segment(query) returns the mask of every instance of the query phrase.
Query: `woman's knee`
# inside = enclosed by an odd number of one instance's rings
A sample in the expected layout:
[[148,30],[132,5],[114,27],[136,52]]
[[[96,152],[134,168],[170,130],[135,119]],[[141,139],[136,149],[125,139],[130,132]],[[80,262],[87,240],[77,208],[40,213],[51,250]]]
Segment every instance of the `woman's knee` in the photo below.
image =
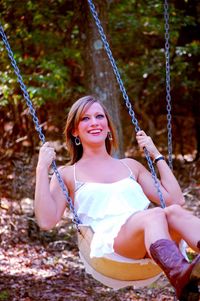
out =
[[158,222],[156,221],[160,220],[166,219],[166,214],[164,210],[165,209],[163,209],[159,207],[154,207],[156,208],[149,209],[147,210],[148,214],[147,215],[147,220],[149,220],[151,222]]
[[171,205],[165,208],[164,209],[165,212],[168,220],[171,219],[175,219],[185,216],[185,218],[188,214],[188,216],[191,215],[189,212],[182,208],[182,206],[177,204],[172,204],[174,205]]
[[128,229],[130,232],[130,229],[133,229],[134,233],[138,231],[144,231],[145,228],[152,225],[153,224],[158,223],[160,224],[164,221],[162,220],[167,220],[166,217],[165,211],[161,208],[160,207],[156,207],[154,208],[148,209],[137,213],[131,216],[122,228],[124,229]]
[[165,211],[167,215],[176,214],[176,215],[181,213],[179,212],[183,210],[181,206],[177,204],[173,204],[169,206],[165,208],[164,207],[164,211]]

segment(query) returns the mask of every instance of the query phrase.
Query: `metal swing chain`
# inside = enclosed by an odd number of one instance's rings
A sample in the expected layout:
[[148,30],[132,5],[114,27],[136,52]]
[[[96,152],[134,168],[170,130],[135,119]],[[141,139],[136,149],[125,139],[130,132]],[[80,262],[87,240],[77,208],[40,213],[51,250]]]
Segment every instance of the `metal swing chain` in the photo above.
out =
[[[131,120],[135,128],[136,133],[141,130],[139,126],[138,121],[135,116],[135,114],[123,83],[119,72],[116,63],[114,59],[108,42],[99,18],[94,4],[92,0],[88,0],[88,3],[92,14],[94,19],[100,35],[105,49],[111,64],[118,83],[124,99],[126,107],[128,108],[128,112],[131,117]],[[165,208],[166,206],[160,187],[160,186],[153,164],[148,151],[145,147],[144,151],[147,162],[153,178],[156,189],[160,199],[160,203],[162,208]]]
[[168,163],[171,170],[173,169],[172,154],[172,133],[171,118],[172,120],[171,113],[171,95],[170,90],[171,92],[170,81],[170,44],[169,39],[170,41],[169,26],[169,8],[168,1],[166,0],[164,2],[164,9],[165,29],[165,48],[166,68],[166,99],[167,107],[166,105],[167,111],[167,120],[168,140]]
[[[10,45],[8,41],[5,33],[0,23],[0,34],[2,38],[3,42],[5,46],[12,65],[13,67],[22,91],[27,105],[29,109],[29,112],[32,116],[33,121],[35,125],[35,127],[39,135],[39,137],[43,144],[45,143],[45,137],[42,131],[42,129],[39,123],[38,116],[37,118],[36,112],[30,99],[26,86],[23,81],[23,79],[21,75],[12,51]],[[71,198],[69,197],[67,189],[59,172],[57,168],[55,160],[52,163],[52,168],[58,180],[60,186],[65,196],[70,210],[73,214],[73,222],[75,223],[77,230],[78,228],[78,224],[82,223],[81,222],[76,213]]]

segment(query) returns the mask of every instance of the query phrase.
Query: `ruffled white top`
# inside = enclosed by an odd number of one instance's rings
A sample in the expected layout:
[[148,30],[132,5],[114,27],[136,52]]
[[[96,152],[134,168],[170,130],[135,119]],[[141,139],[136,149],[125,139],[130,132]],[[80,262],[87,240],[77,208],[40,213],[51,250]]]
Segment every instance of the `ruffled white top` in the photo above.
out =
[[[90,225],[94,231],[93,239],[91,245],[91,257],[101,257],[106,254],[110,254],[114,252],[113,246],[115,237],[116,237],[121,227],[131,215],[137,212],[148,208],[150,202],[145,195],[140,185],[135,180],[130,169],[130,176],[114,183],[103,183],[83,182],[77,181],[75,172],[75,182],[76,187],[75,196],[75,208],[78,216],[83,224]],[[75,171],[75,165],[73,170]]]

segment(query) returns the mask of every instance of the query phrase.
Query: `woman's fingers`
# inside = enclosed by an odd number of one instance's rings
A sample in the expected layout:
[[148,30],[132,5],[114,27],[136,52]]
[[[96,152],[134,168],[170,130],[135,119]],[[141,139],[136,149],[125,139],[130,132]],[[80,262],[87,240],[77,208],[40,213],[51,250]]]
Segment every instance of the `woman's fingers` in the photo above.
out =
[[146,136],[146,133],[142,130],[141,130],[136,133],[136,137],[142,136]]
[[139,145],[139,148],[142,149],[146,146],[148,139],[148,137],[144,131],[138,131],[136,135],[136,139]]
[[143,131],[138,131],[136,135],[136,137],[140,150],[144,150],[142,149],[146,148],[150,154],[150,156],[154,159],[159,153],[159,152],[155,145],[150,136],[147,136],[145,132]]
[[55,154],[55,149],[52,147],[51,147],[49,142],[47,142],[43,144],[40,150],[44,151],[46,153],[51,154]]
[[49,167],[51,164],[54,159],[55,161],[56,155],[56,153],[54,148],[50,146],[50,143],[49,142],[45,142],[41,147],[40,149],[39,156],[39,164],[45,166]]

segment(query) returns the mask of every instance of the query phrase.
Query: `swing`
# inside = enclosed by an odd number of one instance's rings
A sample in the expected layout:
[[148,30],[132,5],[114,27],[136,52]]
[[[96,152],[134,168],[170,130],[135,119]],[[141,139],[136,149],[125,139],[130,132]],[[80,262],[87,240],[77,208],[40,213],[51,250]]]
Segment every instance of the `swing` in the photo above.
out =
[[[92,239],[94,232],[90,226],[80,224],[78,234],[78,242],[79,252],[80,256],[86,267],[86,269],[90,274],[95,275],[95,278],[102,282],[106,278],[112,279],[112,282],[123,281],[123,282],[130,281],[134,282],[137,287],[152,283],[159,277],[162,271],[161,271],[160,267],[155,264],[153,260],[147,258],[140,260],[136,260],[127,258],[119,255],[115,253],[114,254],[102,257],[95,257],[91,258],[89,254],[90,254],[90,247]],[[101,277],[102,274],[105,277]]]
[[[73,221],[76,225],[78,236],[78,246],[80,251],[80,255],[83,261],[88,265],[88,269],[92,269],[105,279],[108,278],[115,281],[122,281],[127,282],[134,281],[138,282],[137,287],[146,285],[152,283],[159,277],[162,272],[160,268],[151,259],[147,258],[140,260],[129,259],[115,254],[114,257],[107,256],[99,258],[90,258],[90,246],[92,239],[94,233],[90,226],[84,225],[81,222],[75,211],[71,198],[69,197],[67,189],[57,169],[55,161],[52,161],[52,167],[65,196],[70,210],[74,216]],[[91,12],[96,23],[100,35],[114,72],[127,107],[133,124],[135,125],[136,132],[140,130],[138,123],[122,81],[117,67],[105,35],[92,0],[88,0]],[[170,92],[169,51],[169,26],[168,21],[169,17],[168,12],[168,5],[167,0],[165,0],[164,6],[165,26],[165,33],[166,77],[166,91],[167,109],[168,113],[167,117],[168,123],[168,146],[169,164],[172,169],[171,128],[171,116],[170,112],[171,108],[170,101],[171,101]],[[36,113],[17,65],[8,41],[2,26],[0,24],[0,34],[4,43],[19,83],[34,123],[40,139],[44,145],[45,142],[45,138],[38,120]],[[164,208],[165,204],[159,185],[155,170],[151,159],[147,150],[144,148],[145,155],[160,198],[161,207]]]

